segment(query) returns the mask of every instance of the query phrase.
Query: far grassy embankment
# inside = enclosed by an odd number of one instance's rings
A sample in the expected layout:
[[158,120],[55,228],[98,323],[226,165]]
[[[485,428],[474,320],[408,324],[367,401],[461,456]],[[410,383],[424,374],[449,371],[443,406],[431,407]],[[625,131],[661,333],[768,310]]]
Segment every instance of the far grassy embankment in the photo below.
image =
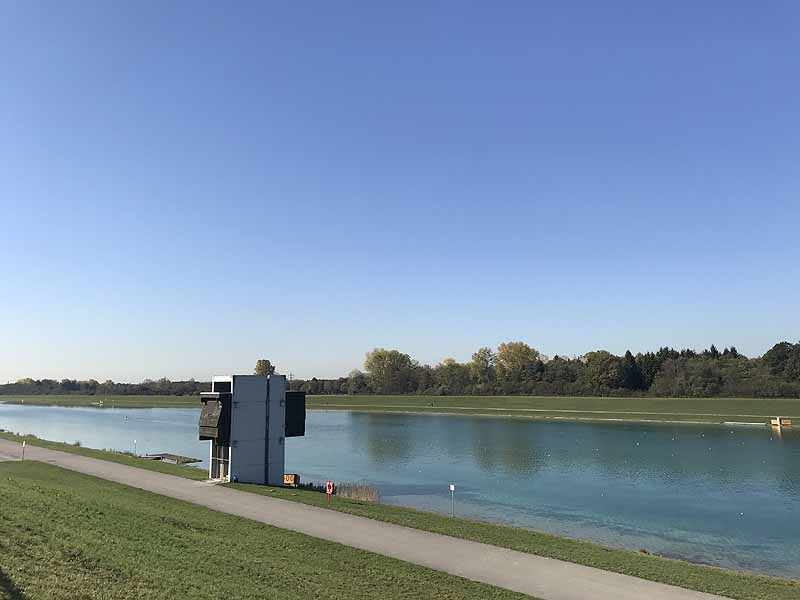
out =
[[633,421],[663,421],[717,423],[728,422],[767,423],[770,416],[784,416],[800,420],[800,399],[704,398],[643,398],[575,397],[495,396],[410,396],[325,395],[307,397],[308,409],[442,414],[478,415],[543,419]]
[[0,599],[7,600],[107,600],[215,600],[221,598],[385,599],[418,598],[521,600],[526,596],[357,549],[303,535],[41,463],[0,462]]
[[[307,397],[307,407],[312,410],[337,410],[497,416],[536,419],[629,421],[661,421],[719,423],[725,422],[766,423],[771,416],[782,416],[800,420],[800,399],[744,398],[648,398],[499,396],[427,396],[405,395],[324,395]],[[102,400],[104,408],[199,408],[199,399],[195,396],[117,396],[65,395],[0,395],[0,402],[14,404],[98,407]]]
[[[331,503],[326,502],[324,494],[304,490],[242,484],[228,484],[237,489],[302,503],[392,523],[585,565],[700,591],[717,594],[743,600],[797,600],[800,596],[800,581],[749,574],[624,550],[534,531],[459,518],[453,518],[398,506],[349,500],[335,497]],[[108,451],[94,450],[25,437],[30,444],[116,462],[194,479],[205,479],[205,471],[190,467],[169,465]],[[0,432],[2,438],[20,442],[23,438]]]
[[200,405],[199,396],[135,395],[127,395],[107,396],[72,394],[53,395],[47,394],[32,394],[28,395],[10,394],[8,395],[0,395],[0,402],[11,404],[19,404],[43,406],[88,407],[98,407],[101,403],[104,408],[196,408]]

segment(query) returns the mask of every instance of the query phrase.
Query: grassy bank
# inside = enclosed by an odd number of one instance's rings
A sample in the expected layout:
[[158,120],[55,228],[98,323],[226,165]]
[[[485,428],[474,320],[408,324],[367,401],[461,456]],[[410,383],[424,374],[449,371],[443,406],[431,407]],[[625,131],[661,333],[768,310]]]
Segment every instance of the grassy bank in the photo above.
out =
[[191,504],[36,462],[0,464],[0,598],[10,600],[137,599],[215,600],[219,598],[377,598],[398,599],[435,597],[454,599],[521,599],[525,596],[374,554],[199,507]]
[[[800,581],[753,575],[623,550],[533,531],[458,518],[452,518],[402,507],[336,498],[328,504],[319,492],[231,483],[232,487],[250,492],[318,506],[351,514],[549,557],[697,590],[745,600],[797,600],[800,596]],[[29,443],[49,448],[112,461],[175,475],[201,479],[205,477],[205,472],[198,469],[165,464],[105,451],[94,450],[40,440],[30,440]],[[7,434],[0,434],[4,438],[18,441],[23,438]]]
[[[717,423],[726,422],[767,422],[768,417],[780,415],[800,420],[800,399],[700,398],[630,398],[499,396],[365,396],[328,395],[307,397],[308,409],[447,414],[482,415],[529,418],[536,419],[578,419],[640,421],[664,421]],[[0,395],[0,401],[13,404],[96,407],[102,399],[104,408],[149,408],[160,407],[197,408],[200,402],[196,396],[109,396],[105,397],[80,395]]]
[[5,432],[0,432],[0,438],[21,443],[24,439],[27,444],[102,460],[119,463],[125,465],[145,469],[196,480],[207,480],[207,470],[184,465],[176,465],[134,456],[131,454],[109,450],[99,450],[63,443],[44,440],[30,436],[20,436]]
[[309,409],[343,410],[503,416],[542,419],[584,419],[607,420],[704,422],[709,423],[734,422],[767,422],[769,417],[779,415],[800,419],[800,399],[694,398],[629,398],[500,396],[486,397],[464,396],[435,397],[415,396],[343,396],[310,396],[307,403]]

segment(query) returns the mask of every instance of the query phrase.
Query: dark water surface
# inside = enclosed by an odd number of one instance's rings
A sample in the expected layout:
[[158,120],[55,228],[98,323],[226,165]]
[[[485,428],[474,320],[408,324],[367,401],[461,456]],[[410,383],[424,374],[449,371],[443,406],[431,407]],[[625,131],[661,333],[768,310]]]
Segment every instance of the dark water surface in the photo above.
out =
[[[286,472],[298,472],[304,481],[364,480],[378,487],[385,502],[445,513],[450,511],[449,483],[456,484],[456,511],[458,515],[536,529],[636,550],[644,548],[655,553],[735,568],[800,578],[800,431],[777,435],[765,427],[547,422],[497,418],[312,411],[308,413],[307,437],[287,439]],[[208,446],[196,440],[198,409],[103,409],[0,405],[0,428],[64,442],[80,441],[84,446],[132,451],[145,452],[173,452],[207,460]]]

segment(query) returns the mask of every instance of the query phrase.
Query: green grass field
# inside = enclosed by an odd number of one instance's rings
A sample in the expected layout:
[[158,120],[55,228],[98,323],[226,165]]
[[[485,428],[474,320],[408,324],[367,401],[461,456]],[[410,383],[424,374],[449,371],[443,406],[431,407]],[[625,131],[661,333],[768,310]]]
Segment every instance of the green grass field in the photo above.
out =
[[0,598],[4,600],[200,600],[274,598],[353,599],[375,598],[396,599],[422,598],[515,600],[527,597],[379,555],[287,531],[41,463],[0,462]]
[[[585,419],[639,421],[688,421],[714,423],[729,422],[766,422],[770,416],[784,416],[800,420],[800,399],[700,398],[616,398],[594,397],[468,396],[332,396],[309,396],[307,402],[308,409],[482,415],[544,419]],[[110,396],[106,397],[78,395],[40,395],[14,396],[0,396],[0,401],[18,404],[72,406],[95,406],[102,399],[105,407],[134,408],[169,407],[199,407],[199,399],[194,396]]]
[[[334,498],[334,502],[326,503],[323,494],[296,489],[237,484],[230,485],[238,489],[318,506],[378,520],[517,550],[640,577],[646,579],[744,600],[797,600],[800,596],[800,581],[760,576],[706,566],[618,549],[614,549],[591,543],[528,530],[458,518],[452,518],[402,507]],[[205,472],[195,468],[164,464],[111,452],[86,449],[48,441],[27,438],[30,444],[107,460],[195,479],[205,478]],[[18,441],[23,439],[9,434],[0,434],[3,438]],[[2,513],[0,513],[0,535],[2,532]]]

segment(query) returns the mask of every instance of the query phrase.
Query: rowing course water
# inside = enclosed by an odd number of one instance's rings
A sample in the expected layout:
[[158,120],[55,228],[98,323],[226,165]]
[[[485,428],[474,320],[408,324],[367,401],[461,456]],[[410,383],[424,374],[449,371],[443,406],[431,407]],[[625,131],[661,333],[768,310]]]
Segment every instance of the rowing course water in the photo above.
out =
[[[345,480],[366,481],[378,487],[385,502],[443,513],[450,513],[449,483],[456,484],[455,507],[458,515],[572,536],[609,545],[652,552],[710,564],[798,578],[800,572],[800,435],[795,431],[778,436],[766,427],[548,422],[500,418],[309,411],[306,437],[287,439],[287,472],[299,472],[303,481]],[[196,440],[198,409],[101,409],[0,405],[0,428],[64,442],[80,441],[83,446],[131,451],[146,452],[172,452],[207,460],[208,446]]]

